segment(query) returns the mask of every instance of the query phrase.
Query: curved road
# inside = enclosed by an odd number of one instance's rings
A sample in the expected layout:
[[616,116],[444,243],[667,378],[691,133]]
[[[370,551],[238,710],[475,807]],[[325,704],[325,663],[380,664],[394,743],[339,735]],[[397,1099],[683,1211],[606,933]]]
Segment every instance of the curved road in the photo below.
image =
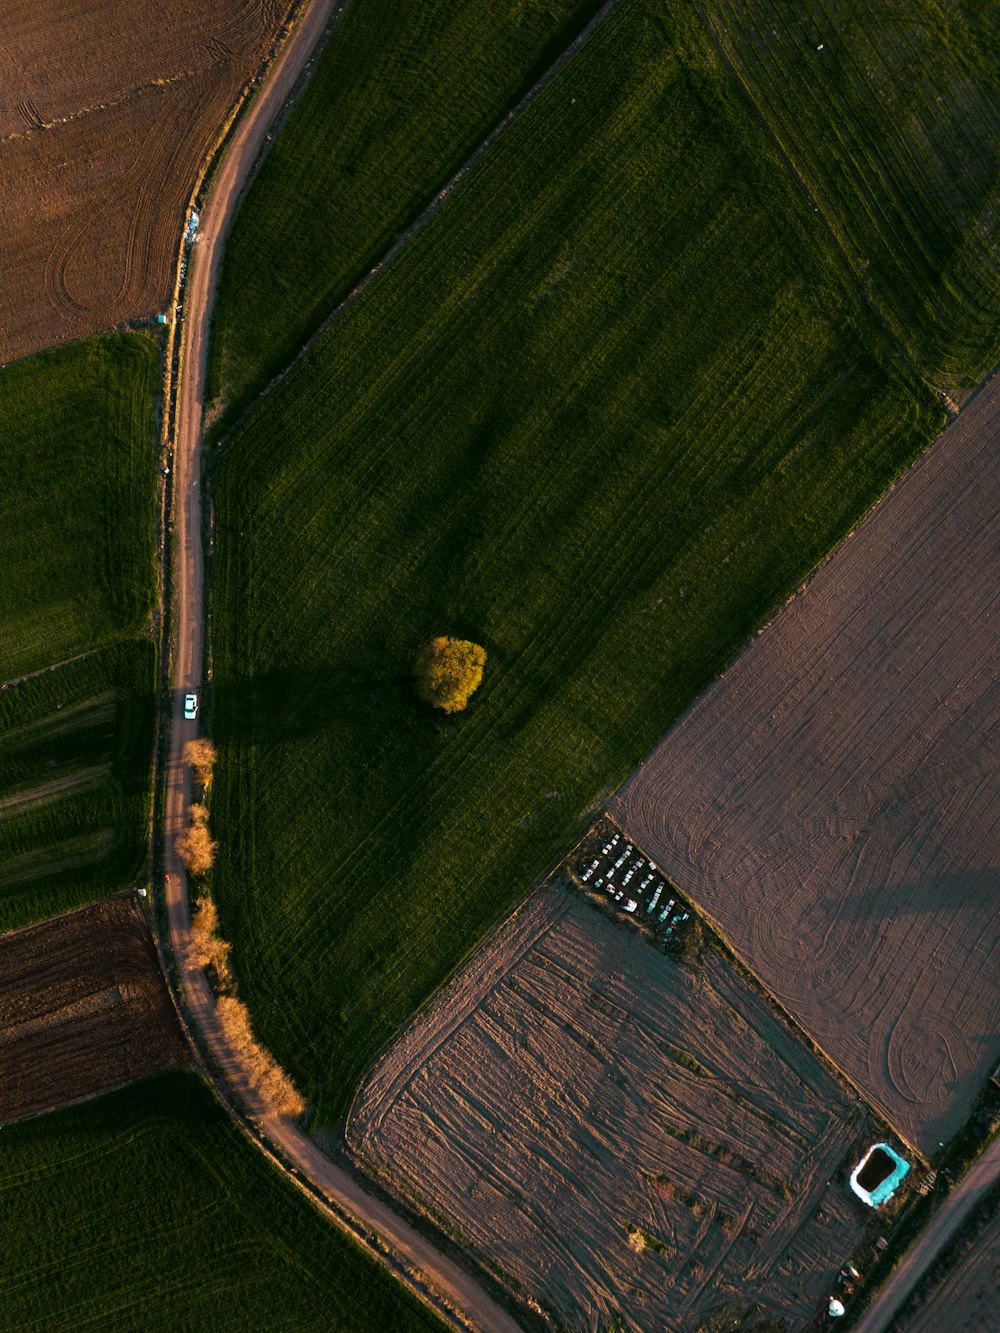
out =
[[854,1333],[882,1333],[941,1249],[951,1238],[992,1186],[1000,1179],[1000,1138],[998,1136],[972,1164],[906,1251],[868,1308],[854,1326]]
[[457,1326],[518,1333],[518,1326],[469,1274],[437,1251],[434,1246],[331,1161],[291,1121],[275,1116],[261,1103],[246,1072],[227,1042],[217,1018],[214,998],[203,971],[188,964],[189,920],[186,878],[176,850],[176,837],[184,827],[191,794],[191,776],[182,758],[183,745],[197,734],[197,724],[183,718],[183,694],[200,688],[203,668],[204,620],[199,472],[203,397],[210,320],[225,237],[267,131],[306,64],[336,6],[336,0],[315,0],[281,49],[259,92],[232,136],[202,211],[199,242],[190,252],[185,321],[178,372],[174,448],[173,521],[177,540],[173,595],[176,653],[173,678],[174,698],[166,798],[165,833],[166,899],[172,945],[189,1015],[231,1087],[259,1122],[265,1136],[332,1206],[333,1216],[347,1215],[353,1234],[374,1234],[391,1257],[388,1266]]

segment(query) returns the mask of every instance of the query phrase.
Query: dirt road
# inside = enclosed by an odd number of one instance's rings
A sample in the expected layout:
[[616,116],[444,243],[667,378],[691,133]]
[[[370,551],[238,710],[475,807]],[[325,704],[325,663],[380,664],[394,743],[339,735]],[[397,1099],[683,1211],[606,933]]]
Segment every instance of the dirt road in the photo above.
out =
[[388,1266],[457,1326],[516,1333],[517,1325],[464,1270],[443,1257],[432,1245],[329,1160],[293,1124],[271,1116],[257,1100],[245,1071],[226,1043],[203,971],[188,965],[189,916],[186,879],[175,847],[191,794],[191,778],[182,760],[183,745],[198,733],[198,723],[183,719],[183,694],[200,688],[203,668],[204,616],[199,472],[202,415],[208,336],[224,241],[247,179],[271,123],[279,112],[337,7],[336,0],[315,0],[280,53],[259,94],[234,133],[202,210],[199,242],[191,250],[184,333],[179,367],[174,442],[174,502],[172,518],[176,535],[173,612],[176,641],[173,712],[166,799],[165,840],[166,897],[171,940],[183,986],[188,1013],[224,1073],[227,1084],[254,1113],[265,1135],[331,1205],[354,1233],[375,1234],[389,1254]]
[[882,1333],[939,1251],[957,1231],[976,1205],[1000,1178],[1000,1138],[994,1140],[973,1164],[905,1254],[867,1311],[855,1326],[855,1333]]

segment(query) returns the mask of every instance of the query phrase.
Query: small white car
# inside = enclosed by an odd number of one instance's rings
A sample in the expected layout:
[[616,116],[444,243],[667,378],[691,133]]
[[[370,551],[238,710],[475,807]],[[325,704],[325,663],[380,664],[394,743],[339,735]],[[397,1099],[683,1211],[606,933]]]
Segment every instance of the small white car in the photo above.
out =
[[195,720],[198,712],[198,695],[195,693],[189,693],[185,695],[184,708],[184,718],[187,720]]

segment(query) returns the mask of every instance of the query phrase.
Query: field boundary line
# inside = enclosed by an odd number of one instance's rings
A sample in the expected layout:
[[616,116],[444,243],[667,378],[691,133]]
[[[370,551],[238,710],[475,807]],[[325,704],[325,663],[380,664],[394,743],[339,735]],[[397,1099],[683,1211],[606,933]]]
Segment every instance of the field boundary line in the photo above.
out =
[[[698,902],[692,899],[697,910],[713,932],[738,969],[753,983],[794,1029],[803,1043],[844,1083],[848,1086],[865,1106],[905,1145],[925,1169],[929,1166],[927,1159],[890,1120],[887,1113],[873,1102],[860,1088],[851,1077],[806,1030],[758,975],[750,965],[733,946],[714,917]],[[631,838],[627,830],[622,830]]]
[[57,662],[13,678],[0,682],[0,691],[16,687],[30,680],[34,679],[50,672],[56,671],[75,662],[87,659],[100,653],[106,644],[75,655]]
[[[336,304],[287,364],[254,396],[216,442],[218,449],[231,438],[257,409],[304,360],[316,344],[354,302],[398,257],[436,215],[444,204],[508,130],[589,41],[594,34],[623,4],[625,0],[605,0],[600,8],[531,86],[477,145],[420,211],[410,224],[399,233],[374,264]],[[216,420],[224,419],[225,410],[223,406],[212,410],[217,412]]]
[[841,236],[814,193],[812,188],[780,134],[763,111],[737,64],[719,38],[707,16],[702,0],[695,0],[694,8],[712,46],[748,108],[776,149],[789,177],[811,207],[832,241],[855,290],[889,341],[893,350],[919,382],[930,389],[945,408],[950,422],[957,415],[951,403],[941,395],[915,362],[857,271]]
[[103,102],[82,107],[65,115],[46,120],[35,112],[28,119],[20,107],[31,104],[19,103],[17,108],[25,121],[25,128],[0,137],[0,145],[74,122],[94,114],[115,109],[144,94],[187,81],[197,76],[201,70],[184,70],[139,84],[127,89],[118,96]]
[[[692,894],[676,886],[663,871],[668,883],[690,901],[698,914],[711,931],[734,968],[747,982],[758,990],[768,1004],[776,1010],[793,1030],[799,1039],[835,1077],[839,1078],[858,1098],[862,1104],[908,1148],[925,1168],[930,1165],[925,1157],[894,1124],[886,1112],[874,1103],[792,1014],[751,966],[733,946],[717,920]],[[604,818],[636,847],[649,856],[641,841],[609,810],[605,810]]]

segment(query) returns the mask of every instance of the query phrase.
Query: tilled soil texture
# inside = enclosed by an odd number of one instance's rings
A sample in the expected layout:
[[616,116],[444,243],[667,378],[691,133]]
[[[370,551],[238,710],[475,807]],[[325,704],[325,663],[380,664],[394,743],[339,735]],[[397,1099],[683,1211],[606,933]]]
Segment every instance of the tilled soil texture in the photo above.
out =
[[0,937],[0,1122],[4,1123],[101,1092],[156,1070],[185,1063],[185,1048],[146,923],[135,898],[117,898]]
[[712,944],[691,965],[674,962],[569,890],[551,887],[537,893],[488,940],[374,1068],[359,1091],[348,1124],[348,1143],[366,1169],[461,1241],[521,1299],[533,1298],[563,1327],[657,1329],[706,1327],[705,1321],[768,1318],[804,1327],[862,1232],[866,1210],[848,1193],[848,1172],[878,1131],[873,1115],[841,1087],[760,994],[742,980]]
[[1000,713],[996,633],[1000,578],[997,537],[1000,377],[992,382],[744,653],[671,730],[613,800],[611,813],[678,886],[716,920],[729,943],[907,1140],[930,1154],[959,1127],[988,1068],[1000,1054],[1000,915],[996,912],[1000,849],[997,735]]
[[152,0],[99,1],[70,7],[60,0],[16,0],[5,8],[0,60],[0,232],[4,237],[4,263],[0,276],[0,363],[156,310],[167,303],[188,198],[200,165],[239,92],[258,69],[279,32],[289,0],[225,0],[207,7],[196,0],[181,0],[166,11]]

